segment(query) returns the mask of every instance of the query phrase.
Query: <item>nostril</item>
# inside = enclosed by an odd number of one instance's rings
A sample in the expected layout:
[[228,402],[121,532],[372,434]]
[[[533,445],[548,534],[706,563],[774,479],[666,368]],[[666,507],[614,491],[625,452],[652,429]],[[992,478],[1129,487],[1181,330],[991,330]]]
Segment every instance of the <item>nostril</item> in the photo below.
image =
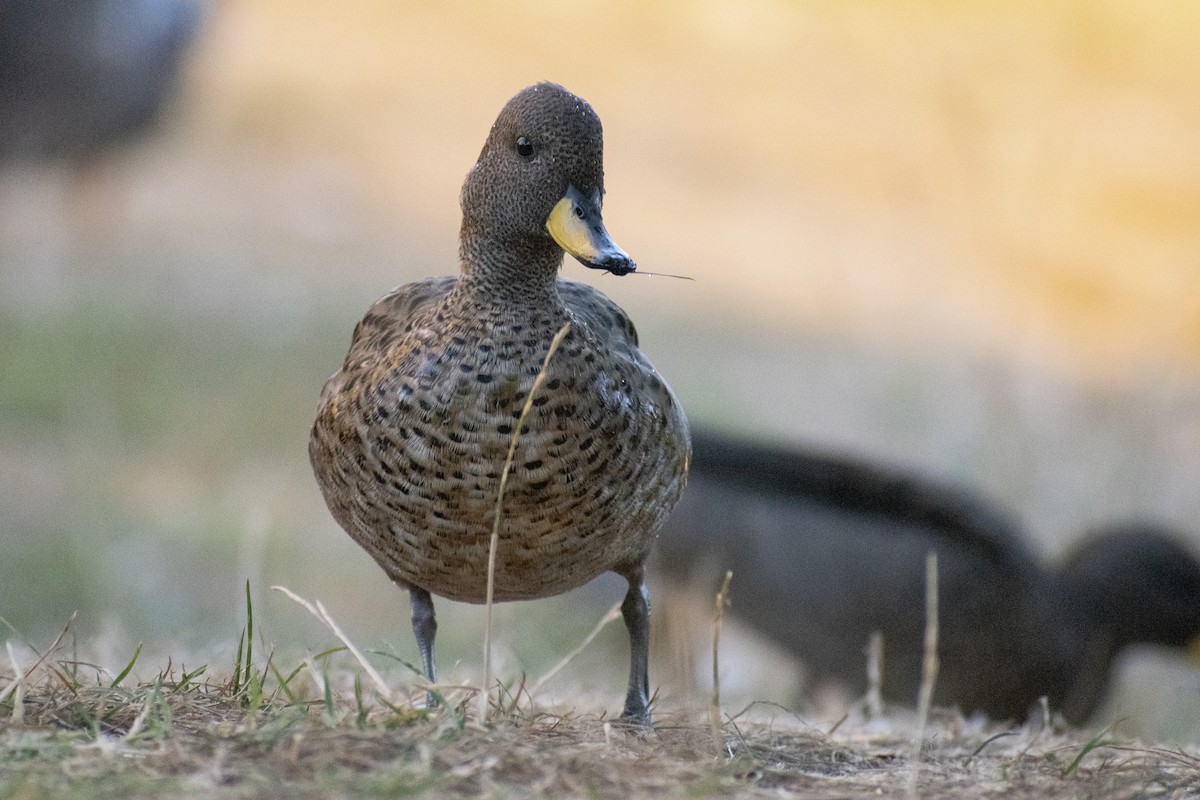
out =
[[575,205],[573,210],[576,216],[581,219],[586,215],[581,205]]

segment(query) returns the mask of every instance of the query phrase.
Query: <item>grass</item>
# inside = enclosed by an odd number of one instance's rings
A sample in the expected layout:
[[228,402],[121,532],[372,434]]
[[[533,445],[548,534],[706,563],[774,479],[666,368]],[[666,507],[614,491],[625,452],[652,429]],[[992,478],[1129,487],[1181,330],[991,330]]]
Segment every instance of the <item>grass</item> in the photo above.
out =
[[[294,659],[292,669],[282,669],[276,652],[253,656],[253,607],[248,601],[237,660],[223,677],[207,666],[185,669],[170,663],[144,680],[130,679],[141,662],[137,648],[117,675],[79,659],[68,629],[28,666],[18,666],[11,645],[8,665],[0,671],[0,799],[119,798],[566,797],[843,797],[892,792],[910,773],[909,749],[916,725],[904,715],[868,722],[856,718],[828,734],[787,713],[772,718],[750,709],[724,717],[717,731],[724,745],[715,757],[707,709],[674,708],[658,712],[653,733],[639,733],[569,708],[545,708],[518,690],[492,704],[485,718],[474,712],[474,689],[447,689],[445,705],[425,710],[423,686],[379,686],[373,676],[364,689],[363,666],[341,647]],[[1188,797],[1200,783],[1200,750],[1170,749],[1123,741],[1106,730],[1096,735],[1031,727],[1004,731],[937,710],[930,717],[917,790],[921,797]]]

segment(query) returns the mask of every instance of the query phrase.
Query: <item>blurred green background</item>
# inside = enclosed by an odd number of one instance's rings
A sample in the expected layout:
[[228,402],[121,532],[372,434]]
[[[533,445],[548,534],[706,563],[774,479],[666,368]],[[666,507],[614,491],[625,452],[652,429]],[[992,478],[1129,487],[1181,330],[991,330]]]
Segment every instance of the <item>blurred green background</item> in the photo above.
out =
[[[647,351],[698,423],[862,454],[975,488],[1019,514],[1039,552],[1052,559],[1094,523],[1141,517],[1171,524],[1200,552],[1200,49],[1200,5],[1189,2],[876,2],[428,3],[223,0],[210,8],[166,121],[154,136],[84,169],[58,164],[0,166],[0,615],[26,639],[43,645],[76,609],[76,633],[115,663],[144,640],[162,655],[226,653],[236,644],[247,578],[269,637],[291,648],[323,646],[325,634],[302,610],[267,589],[276,582],[323,601],[360,642],[388,642],[414,660],[406,599],[329,518],[308,469],[305,442],[319,388],[343,357],[354,323],[372,301],[398,283],[456,270],[457,192],[500,106],[523,85],[553,79],[592,102],[606,125],[607,228],[643,269],[697,279],[598,276],[568,262],[563,274],[594,283],[632,313]],[[562,599],[501,609],[511,671],[544,669],[573,645],[621,590],[612,584]],[[1200,677],[1166,662],[1131,687],[1160,686],[1169,700],[1147,729],[1200,738],[1199,714],[1177,721],[1178,697],[1200,704]],[[481,610],[442,602],[442,661],[475,661]],[[625,673],[595,669],[602,704],[614,705]],[[624,659],[624,633],[615,625],[600,645]],[[734,689],[761,696],[751,671]]]

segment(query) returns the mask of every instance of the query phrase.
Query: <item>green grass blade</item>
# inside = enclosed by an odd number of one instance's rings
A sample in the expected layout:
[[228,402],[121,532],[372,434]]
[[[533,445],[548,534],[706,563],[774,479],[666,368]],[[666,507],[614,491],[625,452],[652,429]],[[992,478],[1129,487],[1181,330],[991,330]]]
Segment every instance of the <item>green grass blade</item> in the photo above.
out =
[[357,712],[356,719],[357,727],[361,730],[365,730],[367,719],[367,710],[363,701],[361,674],[355,674],[354,683],[354,694]]
[[302,669],[304,664],[297,666],[287,677],[283,676],[280,670],[272,662],[269,666],[269,668],[275,677],[280,689],[287,698],[290,704],[296,704],[302,702],[298,696],[292,691],[289,684]]
[[110,685],[110,688],[115,688],[128,676],[138,659],[143,645],[139,643],[136,648],[134,653],[131,659],[121,672],[115,678]]
[[1087,754],[1100,747],[1112,744],[1112,742],[1104,738],[1115,726],[1121,720],[1116,720],[1101,731],[1086,743],[1075,757],[1064,769],[1062,773],[1063,777],[1067,777],[1078,767],[1082,760]]
[[328,657],[328,656],[347,651],[349,649],[344,646],[336,646],[338,647],[333,647],[320,652],[313,656],[314,660],[320,660]]
[[243,683],[249,685],[251,678],[251,673],[254,629],[253,624],[253,613],[249,580],[247,579],[245,586],[246,608],[247,613],[246,656],[244,664],[243,677]]
[[322,672],[322,680],[325,708],[327,717],[327,721],[330,726],[336,726],[337,718],[332,692],[331,683],[327,673]]
[[182,674],[180,680],[177,684],[175,690],[178,692],[184,692],[191,688],[194,680],[204,674],[207,669],[207,665],[201,665],[201,666],[189,672],[185,669]]
[[241,686],[241,667],[245,641],[245,629],[240,634],[237,650],[235,656],[235,667],[232,678],[232,696],[238,696]]

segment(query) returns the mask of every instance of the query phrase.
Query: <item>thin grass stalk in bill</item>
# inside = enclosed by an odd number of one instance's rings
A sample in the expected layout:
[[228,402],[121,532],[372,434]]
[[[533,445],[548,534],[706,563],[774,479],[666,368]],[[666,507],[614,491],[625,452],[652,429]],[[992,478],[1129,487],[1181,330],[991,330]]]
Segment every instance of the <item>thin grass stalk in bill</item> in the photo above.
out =
[[480,721],[487,720],[490,704],[492,615],[494,596],[494,578],[500,526],[502,518],[502,505],[508,479],[521,433],[528,414],[531,410],[534,398],[545,380],[550,360],[570,329],[570,323],[566,323],[554,336],[532,387],[526,399],[514,430],[500,478],[492,531],[489,543],[485,606],[484,657],[484,673],[480,696]]

